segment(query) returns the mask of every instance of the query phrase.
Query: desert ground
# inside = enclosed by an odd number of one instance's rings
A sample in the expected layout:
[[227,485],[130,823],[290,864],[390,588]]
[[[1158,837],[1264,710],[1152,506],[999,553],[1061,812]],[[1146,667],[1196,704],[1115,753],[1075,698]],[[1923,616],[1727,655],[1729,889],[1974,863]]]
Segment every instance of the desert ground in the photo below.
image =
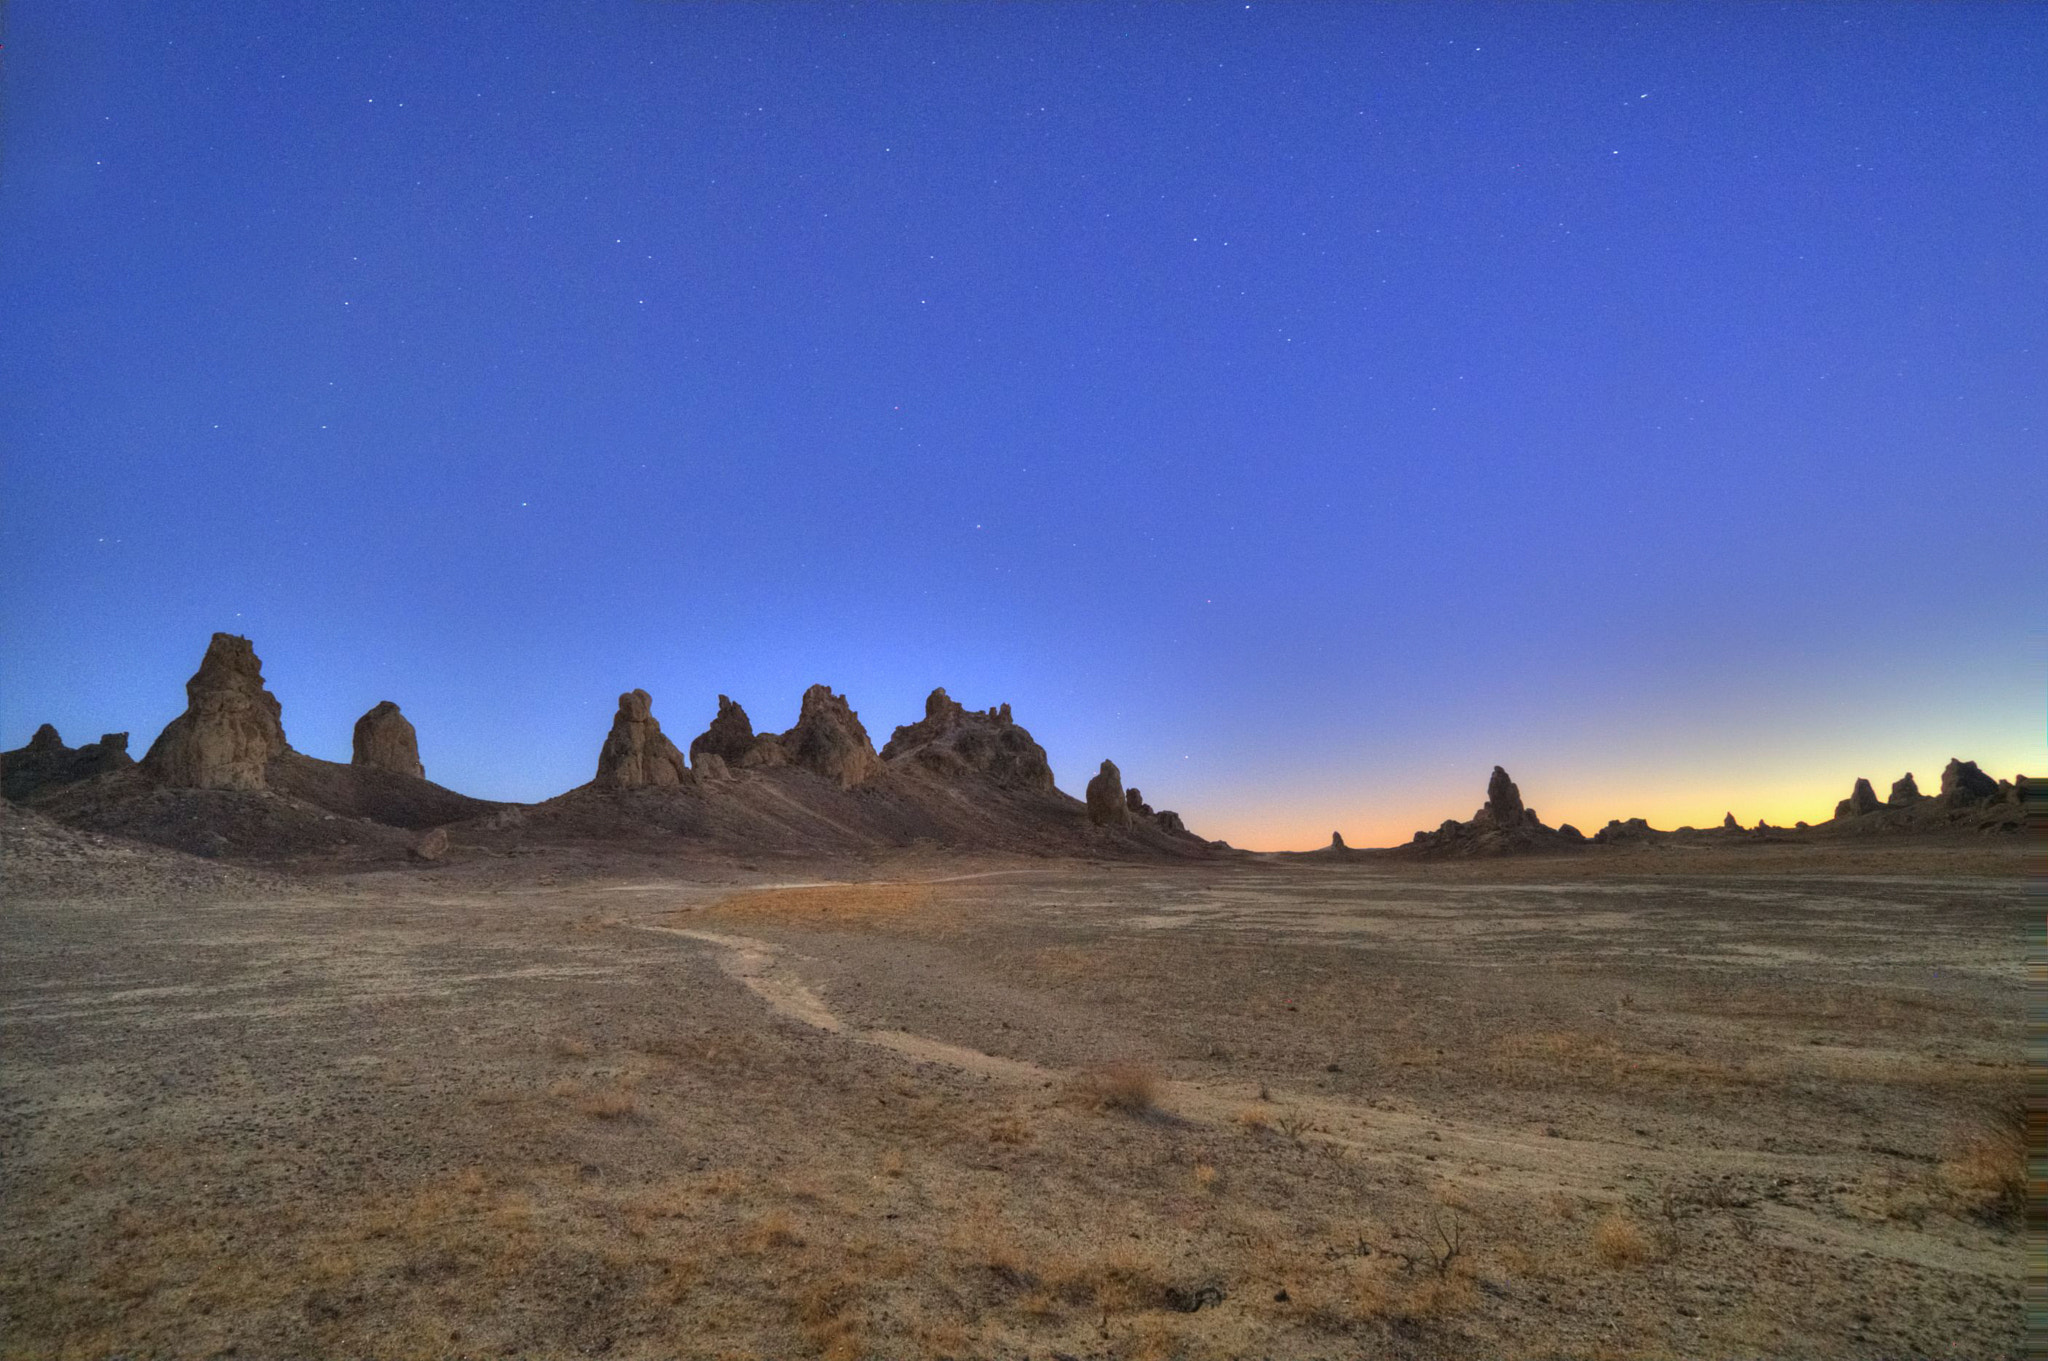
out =
[[317,876],[230,867],[63,834],[48,846],[13,843],[0,946],[0,1352],[10,1357],[2020,1357],[2025,1349],[2024,1117],[2027,950],[2038,941],[2017,842],[1640,853],[1449,864],[1327,864],[1262,857],[1197,864],[909,855],[842,861],[514,855]]

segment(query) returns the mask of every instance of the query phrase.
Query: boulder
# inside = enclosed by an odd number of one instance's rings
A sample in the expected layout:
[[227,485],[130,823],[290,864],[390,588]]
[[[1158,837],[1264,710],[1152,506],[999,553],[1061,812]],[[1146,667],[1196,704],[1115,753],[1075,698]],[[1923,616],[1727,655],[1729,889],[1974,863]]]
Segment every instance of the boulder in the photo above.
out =
[[1977,763],[1951,759],[1941,776],[1941,797],[1949,807],[1958,807],[1994,801],[1999,795],[1998,782],[1980,770]]
[[415,728],[403,715],[398,705],[388,700],[380,702],[358,719],[354,727],[351,764],[376,768],[400,775],[424,780],[424,769],[419,757]]
[[448,835],[444,828],[433,828],[423,834],[412,846],[411,853],[417,859],[430,862],[439,860],[446,854],[449,842]]
[[1908,772],[1892,784],[1886,803],[1892,807],[1903,807],[1916,803],[1923,797],[1911,772]]
[[595,783],[608,788],[675,787],[690,782],[684,756],[662,732],[651,712],[651,698],[646,691],[637,689],[621,695],[613,725],[601,748]]
[[187,683],[188,709],[165,727],[140,763],[144,772],[164,784],[179,787],[238,790],[267,788],[266,765],[287,749],[279,702],[266,690],[259,661],[248,638],[216,632],[198,670]]
[[951,781],[974,777],[1011,790],[1051,792],[1055,782],[1045,752],[1027,730],[1015,723],[1007,702],[985,711],[967,710],[939,687],[927,697],[925,717],[917,723],[898,727],[880,754],[885,763],[910,766]]
[[127,752],[128,733],[106,733],[97,741],[75,749],[65,746],[53,725],[40,725],[24,748],[0,754],[0,794],[10,800],[24,800],[42,791],[85,780],[104,773],[123,769],[136,764]]
[[706,731],[692,740],[689,747],[689,758],[693,766],[699,766],[704,755],[716,756],[726,763],[736,763],[746,756],[757,739],[745,709],[722,693],[718,698],[717,712]]
[[1090,821],[1099,826],[1127,827],[1131,820],[1131,811],[1124,794],[1119,770],[1112,761],[1105,759],[1101,764],[1100,770],[1088,783],[1085,796]]
[[882,762],[859,718],[842,695],[833,693],[825,684],[815,684],[804,692],[797,725],[781,736],[780,742],[789,762],[837,782],[843,788],[852,788],[882,771]]

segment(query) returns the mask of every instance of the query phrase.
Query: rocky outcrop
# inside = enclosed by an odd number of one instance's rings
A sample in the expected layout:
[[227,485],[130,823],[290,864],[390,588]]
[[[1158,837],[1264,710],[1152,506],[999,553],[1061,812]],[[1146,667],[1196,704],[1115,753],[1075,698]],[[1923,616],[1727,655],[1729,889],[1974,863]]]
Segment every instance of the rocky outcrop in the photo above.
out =
[[1183,821],[1178,813],[1172,810],[1161,810],[1153,815],[1156,825],[1163,831],[1176,835],[1190,835]]
[[1850,797],[1837,803],[1834,818],[1857,817],[1877,811],[1883,806],[1878,799],[1869,780],[1859,777],[1855,782]]
[[1328,849],[1335,851],[1342,851],[1348,849],[1340,832],[1333,831]]
[[1504,769],[1496,765],[1489,778],[1486,803],[1466,823],[1447,818],[1435,831],[1418,831],[1403,852],[1431,858],[1485,856],[1555,851],[1582,845],[1586,839],[1573,828],[1552,829],[1542,823],[1535,810],[1524,805],[1520,791]]
[[924,719],[896,729],[880,754],[883,762],[913,768],[950,780],[977,778],[1010,790],[1048,792],[1054,789],[1054,779],[1046,754],[1027,730],[1015,723],[1007,702],[985,711],[971,711],[950,698],[942,687],[928,695]]
[[601,749],[595,783],[610,788],[678,787],[691,781],[683,753],[663,734],[651,711],[651,698],[646,691],[637,689],[620,695],[617,715]]
[[187,683],[188,709],[164,728],[141,762],[143,771],[161,783],[176,787],[237,790],[266,789],[265,765],[287,749],[279,702],[265,689],[260,663],[248,638],[216,632],[198,670]]
[[1908,772],[1893,784],[1886,802],[1889,807],[1897,808],[1910,806],[1916,803],[1923,797],[1911,772]]
[[1143,800],[1141,792],[1137,787],[1130,787],[1126,792],[1126,804],[1134,819],[1153,817],[1153,809]]
[[1951,759],[1941,775],[1941,797],[1945,805],[1952,809],[1996,801],[2001,795],[1998,781],[1981,771],[1976,762]]
[[439,860],[447,853],[449,842],[448,834],[445,829],[436,827],[427,831],[412,845],[411,854],[417,859],[430,862]]
[[379,703],[357,720],[353,732],[351,764],[419,779],[425,779],[424,769],[419,757],[416,732],[395,703],[387,700]]
[[804,692],[797,725],[782,735],[777,742],[788,763],[833,780],[843,788],[855,787],[882,770],[882,762],[858,716],[842,695],[835,694],[825,684],[815,684]]
[[0,795],[15,801],[27,799],[42,791],[85,780],[104,773],[124,769],[136,764],[127,752],[128,733],[104,733],[98,742],[75,748],[66,747],[55,727],[46,723],[38,728],[25,747],[0,754]]
[[1091,778],[1086,788],[1085,800],[1090,821],[1099,826],[1128,827],[1132,819],[1131,810],[1123,789],[1120,772],[1113,762],[1105,759],[1096,775]]
[[705,752],[692,758],[691,767],[692,774],[700,783],[729,781],[732,777],[731,771],[724,758],[713,752]]
[[703,756],[719,757],[722,763],[738,763],[746,756],[757,740],[750,719],[742,707],[722,693],[718,698],[718,710],[706,731],[692,740],[689,747],[689,758],[693,767],[701,765]]
[[1731,832],[1738,832],[1744,830],[1731,811],[1724,814],[1722,829]]

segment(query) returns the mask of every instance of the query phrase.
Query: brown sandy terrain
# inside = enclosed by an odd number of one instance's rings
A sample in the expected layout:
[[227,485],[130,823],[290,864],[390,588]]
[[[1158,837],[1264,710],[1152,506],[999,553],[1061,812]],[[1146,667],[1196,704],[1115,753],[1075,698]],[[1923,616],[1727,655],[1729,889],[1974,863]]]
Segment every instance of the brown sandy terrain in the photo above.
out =
[[2021,1110],[2029,916],[2017,846],[1973,843],[1638,853],[1444,865],[1090,863],[932,857],[747,866],[508,856],[314,881],[277,879],[8,822],[0,956],[0,1351],[9,1356],[1822,1356],[2021,1356],[2024,1345]]

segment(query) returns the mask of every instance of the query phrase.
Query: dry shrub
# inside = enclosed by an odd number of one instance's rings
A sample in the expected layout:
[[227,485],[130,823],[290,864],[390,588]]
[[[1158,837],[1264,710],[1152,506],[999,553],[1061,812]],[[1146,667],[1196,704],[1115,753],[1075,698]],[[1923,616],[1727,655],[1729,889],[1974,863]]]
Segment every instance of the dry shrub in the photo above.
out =
[[793,1222],[785,1211],[775,1210],[760,1217],[741,1240],[744,1249],[756,1254],[789,1249],[802,1246],[804,1241]]
[[591,1093],[578,1103],[577,1109],[583,1114],[592,1118],[606,1120],[616,1120],[634,1115],[638,1111],[635,1099],[629,1091],[615,1089],[606,1091]]
[[1186,1355],[1187,1349],[1179,1330],[1163,1318],[1151,1318],[1141,1321],[1131,1338],[1129,1354],[1133,1361],[1171,1361]]
[[1217,1168],[1207,1163],[1197,1163],[1192,1174],[1196,1189],[1203,1194],[1214,1194],[1221,1178]]
[[1076,1075],[1069,1085],[1069,1094],[1080,1103],[1095,1109],[1141,1116],[1154,1108],[1159,1090],[1159,1079],[1148,1069],[1134,1064],[1120,1063],[1098,1066]]
[[1165,1301],[1171,1281],[1158,1260],[1137,1247],[1118,1247],[1095,1257],[1049,1265],[1044,1273],[1060,1298],[1072,1304],[1090,1306],[1106,1314],[1158,1309]]
[[1951,1152],[1938,1168],[1939,1182],[1959,1209],[1978,1217],[1998,1223],[2018,1223],[2025,1214],[2028,1201],[2028,1115],[2023,1101],[2014,1101],[2009,1107],[1989,1110],[1953,1140]]
[[588,1042],[581,1039],[564,1036],[558,1036],[553,1039],[550,1047],[552,1054],[558,1059],[580,1059],[589,1057],[593,1052],[592,1047]]
[[1236,1117],[1238,1123],[1250,1132],[1263,1132],[1269,1128],[1270,1120],[1268,1112],[1259,1106],[1254,1105],[1243,1108]]
[[900,1178],[905,1170],[905,1158],[899,1150],[890,1149],[883,1153],[878,1162],[878,1169],[883,1176],[890,1178]]
[[1597,1258],[1609,1268],[1622,1269],[1640,1265],[1650,1260],[1653,1255],[1652,1243],[1640,1228],[1620,1212],[1609,1212],[1595,1225],[1592,1236],[1593,1249]]
[[989,1130],[989,1140],[994,1143],[1015,1146],[1028,1143],[1032,1136],[1031,1128],[1024,1118],[1014,1115],[997,1117],[991,1124]]
[[866,1352],[861,1338],[865,1325],[862,1282],[850,1274],[834,1273],[809,1283],[797,1294],[796,1307],[799,1326],[805,1337],[826,1361],[852,1361]]

